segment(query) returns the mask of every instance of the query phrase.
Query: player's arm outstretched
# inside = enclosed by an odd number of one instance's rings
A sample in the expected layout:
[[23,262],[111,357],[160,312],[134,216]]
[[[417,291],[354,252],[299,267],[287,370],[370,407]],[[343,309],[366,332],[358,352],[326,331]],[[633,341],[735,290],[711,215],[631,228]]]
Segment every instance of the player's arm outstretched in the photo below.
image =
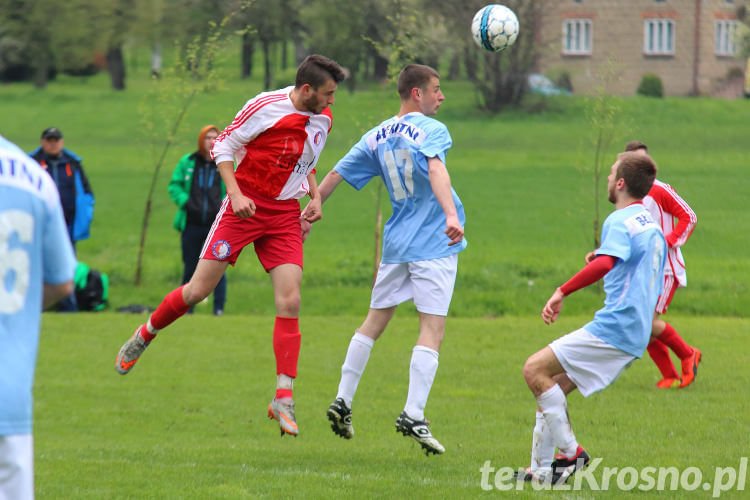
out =
[[[301,217],[311,223],[316,221],[322,218],[322,205],[328,198],[343,179],[343,178],[339,173],[332,169],[326,176],[317,188],[317,196],[309,202],[303,211]],[[313,205],[313,201],[317,202]]]
[[613,268],[617,261],[616,257],[604,254],[596,256],[593,252],[589,252],[585,258],[587,265],[564,284],[556,289],[545,305],[542,311],[541,316],[546,324],[551,324],[556,320],[561,311],[564,298],[574,292],[600,280]]
[[429,178],[433,193],[441,206],[446,216],[446,228],[445,233],[451,241],[447,245],[454,245],[458,243],[463,239],[464,233],[464,228],[460,223],[457,215],[457,211],[453,200],[450,179],[446,166],[438,157],[428,158]]
[[300,220],[302,240],[304,242],[308,236],[311,230],[312,223],[322,218],[322,205],[315,175],[312,171],[307,177],[309,186],[309,192],[310,200],[305,208],[305,210],[300,216]]

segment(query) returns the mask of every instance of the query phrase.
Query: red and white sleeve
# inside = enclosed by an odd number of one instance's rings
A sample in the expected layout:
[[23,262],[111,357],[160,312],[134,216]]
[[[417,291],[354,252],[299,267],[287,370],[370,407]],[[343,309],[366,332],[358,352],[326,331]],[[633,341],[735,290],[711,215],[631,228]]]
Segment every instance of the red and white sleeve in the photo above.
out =
[[687,203],[677,193],[670,185],[656,186],[649,193],[662,208],[663,211],[678,219],[678,222],[670,233],[664,236],[669,247],[680,247],[686,242],[694,229],[697,222],[697,217],[695,213]]

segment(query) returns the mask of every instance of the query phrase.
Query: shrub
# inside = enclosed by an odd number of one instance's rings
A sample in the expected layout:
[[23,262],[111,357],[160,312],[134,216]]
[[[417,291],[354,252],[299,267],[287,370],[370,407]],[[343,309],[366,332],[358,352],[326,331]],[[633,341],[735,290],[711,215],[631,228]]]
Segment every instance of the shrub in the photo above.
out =
[[648,73],[643,75],[640,83],[637,89],[638,94],[650,97],[656,97],[660,98],[663,97],[663,85],[659,76],[652,73]]

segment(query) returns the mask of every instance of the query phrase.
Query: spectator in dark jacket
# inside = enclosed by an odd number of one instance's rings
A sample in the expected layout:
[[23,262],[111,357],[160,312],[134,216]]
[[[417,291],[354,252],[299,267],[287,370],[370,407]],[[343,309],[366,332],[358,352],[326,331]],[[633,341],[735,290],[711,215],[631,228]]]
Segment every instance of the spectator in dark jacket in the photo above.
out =
[[[50,127],[41,132],[41,146],[30,154],[53,179],[58,190],[70,239],[75,250],[75,242],[89,238],[94,209],[94,196],[82,165],[82,159],[69,150],[64,148],[64,141],[62,132],[57,127]],[[60,310],[66,312],[78,311],[74,293],[60,303]]]

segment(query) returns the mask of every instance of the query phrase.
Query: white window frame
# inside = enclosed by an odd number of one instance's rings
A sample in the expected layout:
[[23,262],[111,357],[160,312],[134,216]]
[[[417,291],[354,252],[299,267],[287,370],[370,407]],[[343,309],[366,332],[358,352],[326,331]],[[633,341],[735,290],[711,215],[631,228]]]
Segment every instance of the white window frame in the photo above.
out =
[[563,20],[562,29],[562,53],[565,55],[589,55],[592,53],[593,39],[593,23],[591,18],[571,18]]
[[650,18],[644,20],[644,31],[643,52],[647,55],[675,55],[676,23],[674,19],[668,18]]
[[735,36],[737,25],[737,20],[730,20],[722,19],[715,21],[715,54],[718,56],[734,56],[737,51],[737,47],[735,43]]

